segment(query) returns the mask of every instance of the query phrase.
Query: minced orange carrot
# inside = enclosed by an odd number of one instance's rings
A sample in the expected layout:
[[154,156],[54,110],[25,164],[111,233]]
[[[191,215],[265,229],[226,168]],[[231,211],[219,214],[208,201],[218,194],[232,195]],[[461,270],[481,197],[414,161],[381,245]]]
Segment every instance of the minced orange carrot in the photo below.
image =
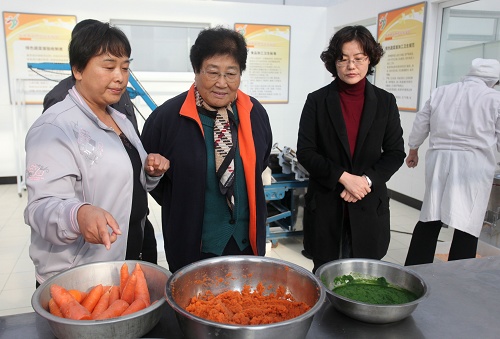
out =
[[303,302],[296,302],[289,292],[288,294],[283,286],[279,286],[276,292],[264,296],[265,288],[262,283],[259,283],[253,292],[250,286],[245,285],[243,291],[226,291],[216,296],[210,291],[206,291],[205,294],[193,297],[186,309],[189,312],[205,319],[221,323],[244,325],[249,325],[270,324],[294,318],[308,311],[311,307]]

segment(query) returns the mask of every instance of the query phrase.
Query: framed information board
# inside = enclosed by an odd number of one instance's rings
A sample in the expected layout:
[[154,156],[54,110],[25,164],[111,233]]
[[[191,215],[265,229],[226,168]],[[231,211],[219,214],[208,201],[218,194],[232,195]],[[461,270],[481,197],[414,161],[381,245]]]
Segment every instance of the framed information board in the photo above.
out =
[[[42,76],[28,69],[28,63],[40,63],[44,62],[55,63],[69,63],[68,48],[72,30],[76,24],[76,16],[20,13],[16,12],[3,12],[4,29],[8,68],[11,102],[15,102],[14,97],[19,98],[15,91],[23,90],[22,101],[27,104],[38,104],[42,103],[44,95],[54,87],[57,82],[45,80]],[[51,79],[59,80],[69,75],[67,73],[59,76],[51,74]],[[18,87],[21,82],[21,88]]]
[[422,49],[425,23],[426,2],[422,2],[417,4],[392,10],[378,15],[377,39],[384,49],[385,53],[375,70],[375,85],[388,91],[395,95],[399,110],[414,112],[418,111],[418,106],[420,90],[421,67],[423,47]]
[[250,24],[236,23],[235,30],[239,32],[245,37],[248,49],[247,68],[242,77],[241,89],[248,94],[253,96],[262,103],[288,103],[289,83],[290,47],[290,26]]

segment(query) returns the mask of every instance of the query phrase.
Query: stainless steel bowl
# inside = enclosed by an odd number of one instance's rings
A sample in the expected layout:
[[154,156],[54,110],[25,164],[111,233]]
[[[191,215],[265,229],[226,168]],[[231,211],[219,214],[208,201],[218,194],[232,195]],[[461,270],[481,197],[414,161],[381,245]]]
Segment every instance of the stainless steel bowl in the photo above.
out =
[[[304,338],[309,330],[314,314],[318,311],[325,301],[325,292],[321,284],[312,273],[297,265],[281,260],[267,257],[247,256],[224,256],[200,261],[187,266],[174,273],[169,279],[166,286],[166,300],[176,312],[180,327],[187,338],[225,338],[230,339],[251,338],[255,339],[266,338]],[[272,324],[247,326],[224,324],[207,320],[193,315],[185,310],[192,297],[209,290],[216,295],[229,290],[242,291],[245,284],[254,289],[260,281],[266,287],[273,285],[269,293],[275,292],[281,284],[297,301],[304,302],[312,308],[296,318]]]
[[[411,314],[422,300],[428,296],[428,288],[424,280],[416,273],[405,267],[395,264],[378,260],[364,259],[342,259],[329,262],[319,267],[315,273],[316,277],[323,282],[326,290],[326,295],[336,310],[352,318],[366,322],[373,323],[388,323],[398,321],[407,317]],[[354,273],[358,277],[364,278],[377,277],[384,277],[389,283],[406,289],[418,296],[417,300],[408,303],[395,305],[376,305],[355,301],[344,297],[332,291],[335,286],[334,278]]]
[[126,261],[130,271],[134,268],[136,263],[139,262],[146,278],[152,301],[159,300],[147,308],[132,314],[118,318],[103,320],[74,320],[62,318],[52,315],[48,310],[48,303],[50,299],[50,288],[51,284],[57,284],[67,289],[76,289],[86,291],[91,287],[98,284],[109,285],[119,285],[120,277],[120,269],[125,261],[115,261],[111,262],[102,262],[82,265],[68,270],[51,277],[38,287],[34,293],[31,300],[32,306],[37,313],[48,321],[54,335],[59,338],[121,338],[138,338],[150,331],[158,322],[164,309],[161,307],[165,304],[164,293],[165,285],[171,273],[163,267],[142,261]]

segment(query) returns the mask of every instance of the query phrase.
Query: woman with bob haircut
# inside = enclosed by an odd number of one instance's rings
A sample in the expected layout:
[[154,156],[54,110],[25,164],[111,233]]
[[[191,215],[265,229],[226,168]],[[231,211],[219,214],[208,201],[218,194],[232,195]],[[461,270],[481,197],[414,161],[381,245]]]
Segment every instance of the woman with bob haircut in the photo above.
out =
[[321,60],[335,79],[328,85],[308,95],[300,120],[297,149],[298,160],[310,174],[308,188],[305,198],[304,225],[304,248],[312,257],[314,264],[313,273],[324,263],[341,258],[362,258],[381,259],[387,252],[390,239],[390,225],[389,200],[386,183],[402,164],[405,157],[403,136],[398,109],[394,95],[369,83],[365,77],[372,73],[384,53],[382,48],[364,26],[346,26],[334,34],[327,49],[321,53]]
[[171,167],[151,194],[162,207],[162,224],[166,256],[170,271],[174,272],[186,265],[202,259],[224,255],[265,255],[267,209],[261,174],[267,166],[272,144],[272,134],[267,112],[258,101],[239,90],[241,75],[246,68],[247,49],[244,37],[236,31],[218,26],[201,31],[191,49],[190,58],[194,73],[194,83],[189,90],[167,101],[152,112],[143,129],[142,140],[147,151],[161,154],[171,161]]
[[142,234],[147,212],[147,191],[153,189],[169,166],[168,160],[159,154],[147,154],[133,125],[124,115],[110,106],[118,101],[125,90],[128,82],[131,47],[122,31],[105,23],[98,22],[80,30],[72,39],[69,46],[70,64],[75,83],[64,100],[52,106],[36,120],[29,130],[26,139],[26,147],[28,203],[24,214],[26,223],[31,226],[31,243],[29,252],[35,266],[37,284],[69,268],[92,262],[124,260],[127,252],[127,237],[129,233]]

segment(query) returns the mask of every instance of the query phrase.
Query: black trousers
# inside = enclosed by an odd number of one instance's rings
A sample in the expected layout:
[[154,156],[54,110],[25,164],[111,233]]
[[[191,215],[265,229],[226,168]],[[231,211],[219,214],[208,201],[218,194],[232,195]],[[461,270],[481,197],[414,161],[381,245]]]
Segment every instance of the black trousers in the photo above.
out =
[[142,260],[156,264],[157,264],[157,245],[155,236],[154,232],[154,228],[148,218],[146,218],[144,229],[144,233],[140,227],[137,227],[129,229],[128,236],[126,253],[125,260]]
[[[413,233],[409,249],[405,263],[405,266],[424,264],[433,262],[439,234],[442,227],[442,222],[440,221],[423,222],[419,221],[416,225]],[[448,259],[449,261],[472,258],[475,258],[478,242],[478,238],[471,235],[465,232],[455,229],[454,232]]]
[[313,265],[312,273],[314,274],[319,267],[328,262],[332,260],[341,259],[353,258],[352,237],[349,214],[346,206],[344,209],[344,215],[341,233],[341,239],[339,249],[339,253],[338,258],[333,258],[327,261],[316,258],[312,258],[314,266]]
[[143,242],[142,251],[142,260],[156,264],[157,264],[158,255],[157,248],[157,244],[155,236],[154,227],[147,217],[145,225]]

